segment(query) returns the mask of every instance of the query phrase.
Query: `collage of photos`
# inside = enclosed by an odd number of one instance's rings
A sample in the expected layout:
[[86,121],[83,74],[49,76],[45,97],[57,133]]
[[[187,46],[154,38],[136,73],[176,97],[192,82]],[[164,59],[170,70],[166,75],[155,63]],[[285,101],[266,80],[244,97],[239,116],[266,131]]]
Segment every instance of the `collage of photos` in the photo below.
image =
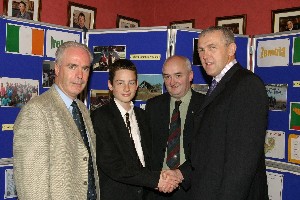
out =
[[13,78],[1,77],[0,80],[0,106],[3,107],[18,107],[20,108],[25,105],[28,101],[36,96],[38,96],[39,88],[39,81],[37,80],[27,79]]

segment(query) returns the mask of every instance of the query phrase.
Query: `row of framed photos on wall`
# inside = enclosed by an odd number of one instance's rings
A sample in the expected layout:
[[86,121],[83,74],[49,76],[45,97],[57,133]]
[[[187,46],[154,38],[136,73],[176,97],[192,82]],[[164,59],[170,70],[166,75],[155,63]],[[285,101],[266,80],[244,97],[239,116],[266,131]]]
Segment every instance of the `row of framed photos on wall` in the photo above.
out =
[[[96,29],[95,24],[96,18],[97,8],[69,1],[68,4],[68,26],[80,28],[85,27],[88,29]],[[294,8],[288,8],[284,9],[272,10],[272,33],[279,32],[295,30],[300,30],[300,7],[296,7]],[[41,4],[41,0],[4,0],[4,14],[8,16],[17,17],[20,10],[20,3],[23,2],[26,6],[26,12],[28,12],[31,20],[40,21]],[[216,17],[215,24],[221,26],[225,26],[231,29],[236,34],[246,34],[246,28],[247,14],[242,14],[240,15],[226,16],[220,17]],[[134,18],[121,15],[117,15],[116,22],[116,28],[133,28],[140,27],[140,20]],[[173,28],[195,28],[195,19],[187,19],[189,20],[172,21],[169,25]],[[84,20],[84,22],[80,21]]]

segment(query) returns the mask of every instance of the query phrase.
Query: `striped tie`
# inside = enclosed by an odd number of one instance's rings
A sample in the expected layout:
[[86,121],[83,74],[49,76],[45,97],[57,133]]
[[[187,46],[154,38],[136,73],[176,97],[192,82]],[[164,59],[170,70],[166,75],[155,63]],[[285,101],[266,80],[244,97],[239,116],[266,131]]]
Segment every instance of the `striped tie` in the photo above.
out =
[[168,139],[167,152],[167,157],[166,162],[167,166],[171,169],[176,169],[180,164],[180,143],[181,127],[181,123],[179,107],[181,103],[181,101],[180,100],[175,102],[175,108],[172,114],[170,125],[169,135]]

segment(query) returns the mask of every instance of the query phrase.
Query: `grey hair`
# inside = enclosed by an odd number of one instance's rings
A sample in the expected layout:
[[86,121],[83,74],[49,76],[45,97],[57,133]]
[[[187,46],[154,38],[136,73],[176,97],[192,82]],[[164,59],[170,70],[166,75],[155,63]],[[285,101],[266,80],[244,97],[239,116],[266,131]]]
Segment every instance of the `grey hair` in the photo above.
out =
[[165,60],[164,65],[163,63],[163,68],[167,62],[172,59],[176,57],[183,60],[185,63],[185,65],[188,70],[188,71],[192,71],[192,68],[190,60],[186,57],[178,55],[175,55],[171,56]]
[[93,56],[89,48],[84,44],[82,44],[77,42],[71,41],[67,41],[69,42],[65,42],[61,45],[60,45],[55,54],[55,62],[56,64],[60,64],[62,60],[63,56],[64,53],[66,49],[73,47],[78,47],[82,49],[88,53],[90,59],[90,63],[92,63],[93,59]]
[[209,28],[204,30],[199,34],[199,38],[205,36],[206,34],[214,32],[219,31],[222,33],[223,37],[223,38],[225,41],[225,45],[227,46],[232,43],[235,43],[234,33],[229,28],[221,26],[212,26],[214,27],[209,27]]

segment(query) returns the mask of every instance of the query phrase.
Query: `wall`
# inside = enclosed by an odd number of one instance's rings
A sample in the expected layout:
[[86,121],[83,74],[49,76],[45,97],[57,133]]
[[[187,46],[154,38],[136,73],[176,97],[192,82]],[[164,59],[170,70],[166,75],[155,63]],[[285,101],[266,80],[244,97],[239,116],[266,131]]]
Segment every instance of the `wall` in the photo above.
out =
[[[167,26],[172,21],[191,19],[195,19],[196,21],[195,28],[202,29],[206,28],[215,24],[215,17],[230,16],[234,15],[247,14],[246,34],[250,35],[265,34],[271,33],[271,10],[295,7],[300,7],[300,0],[254,0],[250,1],[222,0],[201,1],[171,0],[154,0],[150,1],[140,0],[125,0],[121,1],[115,0],[73,0],[73,2],[84,4],[97,8],[96,25],[96,29],[109,28],[116,28],[116,16],[118,14],[138,19],[141,21],[141,26]],[[68,0],[58,0],[54,1],[45,0],[41,0],[42,4],[41,21],[54,24],[67,25],[68,17],[67,6],[68,8]],[[3,14],[3,0],[0,0],[0,14]]]

